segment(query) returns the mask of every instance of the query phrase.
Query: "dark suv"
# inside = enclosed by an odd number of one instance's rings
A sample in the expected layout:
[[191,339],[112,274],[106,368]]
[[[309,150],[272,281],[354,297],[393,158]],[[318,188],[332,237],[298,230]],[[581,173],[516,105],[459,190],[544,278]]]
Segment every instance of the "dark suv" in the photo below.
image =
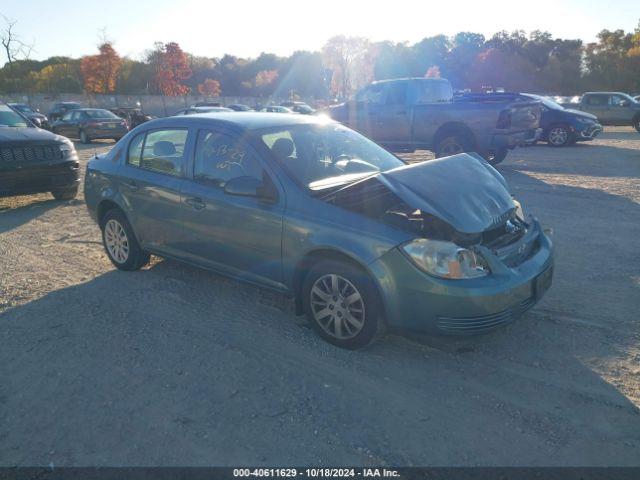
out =
[[56,199],[67,200],[74,198],[77,194],[79,182],[79,167],[78,156],[72,143],[68,139],[36,127],[23,116],[4,104],[0,104],[0,197],[13,195],[51,192]]
[[28,118],[34,125],[40,128],[46,129],[50,128],[49,122],[47,117],[38,111],[34,111],[29,105],[22,103],[9,103],[8,106],[12,108]]

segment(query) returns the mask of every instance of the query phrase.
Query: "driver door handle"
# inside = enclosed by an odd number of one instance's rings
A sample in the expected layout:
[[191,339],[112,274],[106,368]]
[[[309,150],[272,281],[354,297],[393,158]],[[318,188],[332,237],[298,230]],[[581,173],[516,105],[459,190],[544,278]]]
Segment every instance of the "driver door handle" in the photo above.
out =
[[198,197],[189,197],[184,200],[185,203],[190,206],[196,210],[200,210],[205,209],[206,205],[202,199]]
[[137,191],[139,188],[138,184],[133,180],[129,180],[131,181],[126,182],[126,186],[132,191]]

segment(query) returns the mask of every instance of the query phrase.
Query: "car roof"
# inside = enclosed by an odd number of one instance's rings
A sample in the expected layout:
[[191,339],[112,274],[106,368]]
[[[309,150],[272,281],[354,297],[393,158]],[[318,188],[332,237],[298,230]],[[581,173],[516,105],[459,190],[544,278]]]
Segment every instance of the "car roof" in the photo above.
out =
[[226,126],[233,127],[244,130],[252,130],[275,127],[283,127],[306,124],[316,124],[335,123],[325,117],[306,115],[279,113],[257,112],[247,112],[240,115],[236,112],[212,112],[208,113],[201,113],[185,116],[167,117],[150,121],[144,125],[156,127],[175,124],[201,124],[208,121],[221,126]]

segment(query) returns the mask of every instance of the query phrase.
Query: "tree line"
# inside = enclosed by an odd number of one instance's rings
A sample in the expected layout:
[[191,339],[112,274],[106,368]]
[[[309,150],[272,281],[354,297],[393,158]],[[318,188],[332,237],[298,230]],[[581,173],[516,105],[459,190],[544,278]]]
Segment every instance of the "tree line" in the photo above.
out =
[[488,38],[479,33],[461,32],[451,37],[440,35],[425,38],[417,43],[373,42],[361,37],[336,36],[328,40],[319,52],[298,51],[287,57],[264,52],[256,58],[242,58],[227,54],[220,58],[196,56],[183,51],[177,42],[157,43],[139,59],[121,57],[112,42],[102,41],[96,54],[80,58],[52,57],[41,61],[29,59],[16,34],[14,22],[0,34],[1,45],[5,46],[6,63],[0,70],[0,93],[90,93],[186,95],[190,93],[213,97],[221,95],[290,98],[344,98],[371,80],[415,76],[441,76],[449,79],[456,88],[477,91],[488,87],[563,95],[571,95],[590,90],[608,90],[640,92],[640,22],[634,32],[602,30],[595,42],[584,44],[581,40],[555,38],[548,32],[501,31]]

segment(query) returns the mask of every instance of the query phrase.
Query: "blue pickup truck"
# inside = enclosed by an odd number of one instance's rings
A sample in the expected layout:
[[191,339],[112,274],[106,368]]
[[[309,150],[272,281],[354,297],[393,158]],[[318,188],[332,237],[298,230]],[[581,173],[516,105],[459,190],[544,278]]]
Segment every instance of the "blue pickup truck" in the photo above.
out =
[[526,102],[506,99],[502,101],[458,101],[454,99],[452,86],[448,80],[432,78],[408,78],[373,82],[359,91],[352,100],[330,107],[327,112],[332,118],[357,130],[393,151],[410,152],[419,149],[431,150],[439,157],[465,152],[477,152],[494,165],[504,160],[509,150],[519,146],[534,143],[541,133],[539,126],[541,111],[540,102],[533,100]]

